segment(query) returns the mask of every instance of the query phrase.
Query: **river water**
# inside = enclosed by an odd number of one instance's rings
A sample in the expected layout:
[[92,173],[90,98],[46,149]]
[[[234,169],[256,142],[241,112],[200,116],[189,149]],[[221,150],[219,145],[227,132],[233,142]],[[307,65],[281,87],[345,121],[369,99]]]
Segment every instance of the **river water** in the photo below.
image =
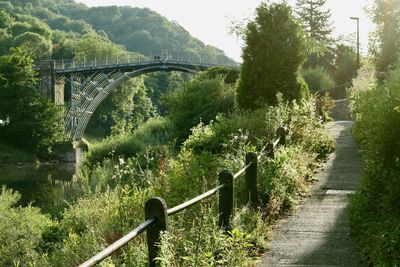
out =
[[20,205],[25,206],[31,203],[32,205],[40,208],[44,212],[49,213],[54,216],[59,215],[63,208],[67,206],[67,201],[74,198],[79,190],[78,181],[78,177],[76,174],[75,164],[65,163],[54,165],[43,165],[37,166],[33,164],[20,166],[16,165],[0,165],[0,185],[19,192],[21,195]]

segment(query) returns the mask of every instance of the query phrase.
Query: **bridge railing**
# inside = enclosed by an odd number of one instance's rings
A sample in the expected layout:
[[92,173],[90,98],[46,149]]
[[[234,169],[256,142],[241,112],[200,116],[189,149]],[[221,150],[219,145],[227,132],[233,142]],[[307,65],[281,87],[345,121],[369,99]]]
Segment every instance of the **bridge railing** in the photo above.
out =
[[250,207],[255,208],[258,206],[258,161],[264,156],[274,157],[274,151],[276,146],[281,145],[285,145],[287,132],[285,128],[279,127],[276,133],[276,139],[264,147],[258,155],[252,152],[246,154],[245,159],[245,166],[234,174],[228,170],[224,170],[219,173],[219,185],[212,189],[190,200],[176,206],[168,209],[164,199],[157,197],[152,198],[146,201],[145,206],[145,221],[130,232],[97,254],[80,265],[79,267],[86,267],[93,266],[99,263],[123,246],[145,231],[147,232],[147,240],[149,267],[156,267],[155,259],[159,251],[159,244],[162,231],[167,230],[168,221],[167,217],[186,209],[207,198],[219,193],[219,226],[226,231],[230,229],[230,218],[233,213],[234,205],[234,181],[244,174],[245,178],[247,200]]
[[[194,59],[189,57],[185,58],[183,57],[177,58],[171,57],[173,56],[165,57],[154,56],[152,57],[145,57],[141,55],[136,55],[136,56],[101,58],[85,58],[77,60],[73,59],[63,60],[65,59],[57,60],[55,62],[55,69],[58,70],[82,68],[99,67],[129,64],[152,63],[160,62],[179,63],[184,64],[207,65],[221,65],[216,62],[212,62],[204,61],[198,59]],[[234,67],[238,66],[235,64],[225,64]]]

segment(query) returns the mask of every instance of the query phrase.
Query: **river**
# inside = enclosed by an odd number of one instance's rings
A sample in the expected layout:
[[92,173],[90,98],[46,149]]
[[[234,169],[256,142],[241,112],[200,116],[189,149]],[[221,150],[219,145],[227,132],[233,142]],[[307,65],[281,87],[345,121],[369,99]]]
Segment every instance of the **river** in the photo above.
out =
[[76,175],[75,164],[67,163],[61,163],[63,164],[51,165],[41,165],[37,166],[33,164],[25,165],[0,165],[0,183],[1,185],[19,192],[21,195],[20,205],[25,206],[31,203],[32,205],[40,208],[43,212],[51,214],[53,216],[58,216],[63,209],[67,206],[66,201],[73,199],[78,193],[79,189],[78,176]]

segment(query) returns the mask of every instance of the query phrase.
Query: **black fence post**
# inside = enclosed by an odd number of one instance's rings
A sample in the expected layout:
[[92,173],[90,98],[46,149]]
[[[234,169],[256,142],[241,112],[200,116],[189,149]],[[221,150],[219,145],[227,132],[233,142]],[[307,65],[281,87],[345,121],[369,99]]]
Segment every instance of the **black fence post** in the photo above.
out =
[[275,148],[273,143],[268,143],[266,146],[265,151],[266,149],[266,155],[270,158],[274,158],[275,154]]
[[245,158],[246,162],[246,165],[251,164],[247,169],[245,173],[246,185],[246,194],[248,198],[248,202],[252,208],[257,208],[258,204],[257,182],[258,178],[257,177],[257,156],[254,152],[250,152],[248,153],[247,153]]
[[286,143],[286,129],[283,127],[279,127],[277,130],[276,134],[280,139],[279,138],[279,143],[277,144],[281,145],[285,145]]
[[233,212],[234,200],[234,178],[232,172],[228,170],[224,170],[219,173],[219,180],[220,184],[226,185],[219,191],[219,226],[226,230],[230,230],[230,218]]
[[145,219],[155,218],[155,222],[147,228],[147,241],[148,249],[149,267],[157,267],[155,260],[158,254],[159,249],[157,245],[160,241],[161,231],[167,230],[167,206],[165,200],[161,198],[152,198],[146,201],[145,206]]

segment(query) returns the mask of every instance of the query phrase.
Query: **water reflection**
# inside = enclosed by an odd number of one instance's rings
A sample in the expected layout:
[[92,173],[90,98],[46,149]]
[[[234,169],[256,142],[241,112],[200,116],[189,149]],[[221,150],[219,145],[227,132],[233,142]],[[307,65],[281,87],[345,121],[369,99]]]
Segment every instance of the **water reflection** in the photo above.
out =
[[66,205],[65,201],[73,199],[79,192],[79,182],[74,164],[66,163],[53,165],[39,165],[41,166],[29,165],[18,166],[14,165],[0,166],[0,184],[17,191],[20,192],[21,196],[20,204],[24,206],[31,202],[33,206],[40,207],[44,213],[46,212],[56,216],[61,212]]

